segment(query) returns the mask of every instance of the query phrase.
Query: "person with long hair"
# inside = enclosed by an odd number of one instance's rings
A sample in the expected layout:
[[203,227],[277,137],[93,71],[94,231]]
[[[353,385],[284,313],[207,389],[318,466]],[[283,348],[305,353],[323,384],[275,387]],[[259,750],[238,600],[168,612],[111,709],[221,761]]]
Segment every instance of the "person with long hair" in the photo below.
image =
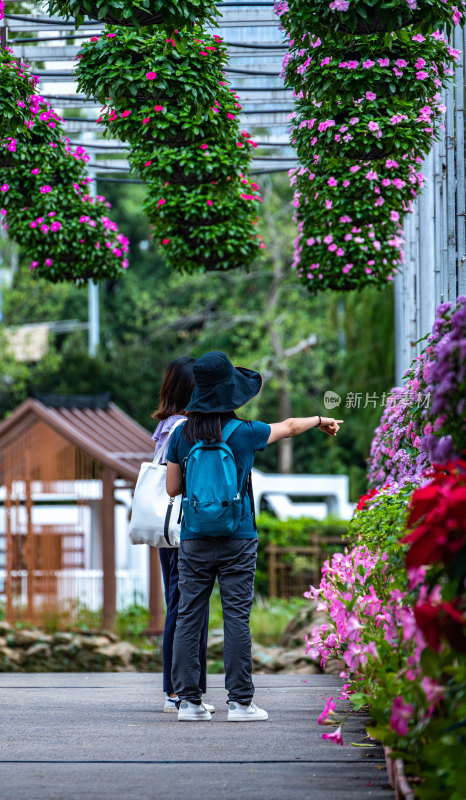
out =
[[[159,406],[152,415],[159,423],[152,437],[156,444],[155,455],[165,446],[173,426],[178,420],[186,419],[185,409],[190,399],[194,386],[194,378],[193,369],[196,359],[188,357],[181,357],[172,361],[168,366],[162,383]],[[163,690],[165,694],[164,712],[177,712],[178,697],[174,691],[171,677],[172,669],[173,643],[177,621],[179,598],[178,548],[158,548],[163,580],[166,605],[166,615],[163,638]],[[202,693],[206,692],[207,651],[207,643],[209,610],[207,605],[198,633],[199,639],[199,648],[200,674],[199,683]],[[210,713],[216,710],[209,705]]]
[[[254,687],[252,678],[251,638],[249,621],[254,591],[254,580],[257,551],[257,531],[255,525],[250,477],[256,452],[281,439],[299,435],[315,427],[327,434],[335,436],[342,421],[317,415],[304,418],[294,418],[272,424],[256,421],[230,423],[232,419],[237,420],[235,411],[258,394],[262,387],[262,377],[259,373],[233,365],[224,353],[216,351],[200,357],[193,368],[195,385],[190,402],[185,406],[189,418],[173,432],[168,449],[166,486],[168,494],[173,497],[183,492],[186,460],[193,446],[202,441],[202,449],[209,450],[214,443],[222,442],[222,435],[227,424],[226,441],[233,454],[237,472],[237,500],[241,505],[238,524],[226,532],[220,521],[216,530],[215,519],[209,522],[209,534],[195,530],[182,521],[178,566],[180,598],[173,650],[172,680],[179,702],[178,721],[201,721],[211,719],[211,714],[202,701],[201,670],[199,655],[199,630],[205,615],[215,580],[219,582],[224,622],[224,646],[225,686],[228,692],[228,722],[243,722],[267,720],[268,714],[253,703]],[[213,481],[211,497],[215,497],[215,474],[205,480]],[[190,500],[183,496],[183,506]]]

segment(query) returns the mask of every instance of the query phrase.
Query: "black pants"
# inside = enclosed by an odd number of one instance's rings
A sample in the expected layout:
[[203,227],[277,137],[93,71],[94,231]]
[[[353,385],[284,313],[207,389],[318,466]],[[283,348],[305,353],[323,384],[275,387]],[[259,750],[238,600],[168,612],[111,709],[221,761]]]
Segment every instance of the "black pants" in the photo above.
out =
[[257,551],[257,539],[234,539],[226,537],[183,540],[180,545],[178,563],[180,597],[173,652],[172,678],[174,690],[181,699],[199,703],[201,699],[199,646],[203,623],[216,576],[218,577],[224,620],[224,646],[225,686],[228,692],[228,700],[248,704],[254,695],[254,686],[252,680],[251,638],[249,621],[254,592],[254,580]]
[[[166,606],[166,614],[163,638],[163,691],[167,693],[174,693],[171,675],[172,671],[173,643],[178,614],[179,597],[180,595],[178,585],[179,576],[178,569],[178,549],[159,548],[159,554],[163,577]],[[207,658],[206,654],[207,644],[209,611],[207,607],[200,640],[200,685],[202,692],[206,693],[206,668]]]

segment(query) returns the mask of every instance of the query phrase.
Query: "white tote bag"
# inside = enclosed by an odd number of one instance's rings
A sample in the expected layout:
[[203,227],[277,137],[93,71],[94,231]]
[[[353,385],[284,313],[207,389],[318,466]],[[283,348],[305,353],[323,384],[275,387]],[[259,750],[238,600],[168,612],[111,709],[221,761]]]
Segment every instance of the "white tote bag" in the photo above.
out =
[[155,457],[153,462],[142,462],[134,493],[129,534],[131,542],[135,544],[146,544],[156,547],[178,547],[180,540],[180,525],[178,521],[180,517],[181,495],[171,499],[166,490],[166,458],[170,438],[176,427],[186,421],[182,419],[177,421],[171,428],[165,445]]

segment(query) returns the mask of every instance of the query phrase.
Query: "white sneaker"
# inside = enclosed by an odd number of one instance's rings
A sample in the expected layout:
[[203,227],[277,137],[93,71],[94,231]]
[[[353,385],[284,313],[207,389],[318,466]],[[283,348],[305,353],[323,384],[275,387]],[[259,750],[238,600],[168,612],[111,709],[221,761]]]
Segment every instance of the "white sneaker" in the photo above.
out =
[[164,713],[178,713],[178,709],[176,704],[180,701],[178,697],[171,697],[170,695],[166,695],[164,707],[163,709]]
[[246,705],[235,702],[229,702],[228,717],[226,721],[237,722],[263,721],[268,719],[268,713],[264,710],[259,708],[253,703]]
[[202,703],[205,709],[212,714],[216,713],[215,712],[215,706],[214,706],[203,701],[203,703]]
[[198,705],[188,701],[181,701],[178,713],[178,721],[206,721],[211,720],[212,716],[203,703]]

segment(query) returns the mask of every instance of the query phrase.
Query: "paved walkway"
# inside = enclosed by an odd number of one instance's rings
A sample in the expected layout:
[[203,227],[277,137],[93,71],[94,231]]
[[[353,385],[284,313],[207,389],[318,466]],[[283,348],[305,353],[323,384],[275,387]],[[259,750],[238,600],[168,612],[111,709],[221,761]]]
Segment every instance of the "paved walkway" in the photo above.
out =
[[161,676],[153,674],[0,674],[0,795],[3,800],[197,800],[370,800],[392,800],[380,748],[353,747],[350,742],[361,743],[365,735],[362,716],[352,714],[344,730],[345,747],[328,744],[321,739],[322,728],[315,723],[328,694],[338,695],[340,679],[330,676],[259,675],[255,677],[257,703],[270,712],[266,723],[227,724],[223,675],[208,675],[208,699],[218,707],[211,723],[179,724],[175,715],[162,714]]

